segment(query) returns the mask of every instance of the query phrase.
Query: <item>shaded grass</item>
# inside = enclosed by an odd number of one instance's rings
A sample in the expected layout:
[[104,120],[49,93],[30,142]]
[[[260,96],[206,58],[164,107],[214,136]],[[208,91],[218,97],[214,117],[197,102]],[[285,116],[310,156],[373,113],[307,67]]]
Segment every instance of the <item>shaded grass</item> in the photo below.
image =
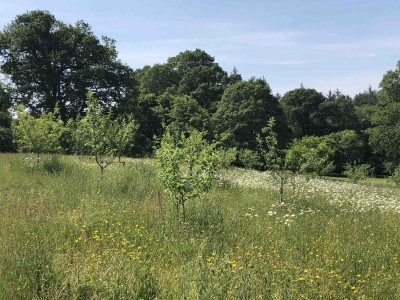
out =
[[298,195],[282,208],[274,206],[278,197],[277,192],[262,188],[254,189],[239,187],[226,182],[208,194],[205,199],[188,203],[188,222],[183,225],[158,182],[152,161],[130,160],[124,168],[116,164],[107,169],[103,181],[99,181],[99,172],[90,160],[67,157],[60,157],[61,170],[50,174],[45,169],[31,167],[22,155],[2,154],[0,168],[0,218],[3,222],[0,231],[0,283],[3,299],[339,299],[394,299],[400,297],[400,239],[398,215],[390,213],[383,214],[377,211],[359,212],[350,207],[329,205],[322,196],[309,199]]

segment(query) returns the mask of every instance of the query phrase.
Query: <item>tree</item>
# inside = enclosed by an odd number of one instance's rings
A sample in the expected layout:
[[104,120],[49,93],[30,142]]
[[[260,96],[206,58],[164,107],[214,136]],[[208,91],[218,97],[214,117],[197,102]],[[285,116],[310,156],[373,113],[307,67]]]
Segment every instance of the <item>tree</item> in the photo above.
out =
[[350,162],[345,164],[343,174],[347,177],[351,179],[354,184],[358,181],[363,179],[372,173],[373,170],[369,164],[357,164],[356,162],[350,163]]
[[172,70],[178,74],[179,81],[177,93],[181,95],[187,95],[197,100],[200,106],[210,111],[214,111],[216,103],[220,100],[227,83],[227,73],[216,63],[214,58],[204,51],[199,49],[192,51],[188,50],[180,53],[177,55],[169,58],[167,64]]
[[325,97],[320,93],[313,89],[308,89],[301,87],[287,92],[280,100],[289,125],[295,138],[300,138],[309,135],[321,135],[325,126],[320,110],[320,105],[325,101]]
[[305,174],[315,174],[319,176],[326,175],[334,169],[333,161],[334,149],[332,148],[324,137],[307,136],[300,139],[295,139],[287,150],[286,153],[286,167],[295,173],[299,172]]
[[188,96],[178,96],[174,98],[172,108],[169,113],[169,118],[168,127],[170,131],[176,134],[189,132],[195,129],[199,131],[207,131],[209,128],[209,116],[206,110],[200,106],[196,100]]
[[202,195],[210,190],[218,176],[219,170],[221,167],[221,160],[220,156],[216,150],[216,144],[208,144],[204,139],[204,133],[194,130],[187,138],[183,133],[175,137],[170,132],[166,132],[161,142],[161,146],[156,152],[158,172],[161,181],[175,201],[176,208],[179,213],[179,207],[182,207],[182,221],[186,222],[186,210],[185,205],[188,200],[198,198]]
[[279,203],[281,207],[283,205],[284,187],[288,180],[293,174],[287,167],[286,158],[286,154],[284,150],[278,148],[278,135],[274,130],[275,122],[275,118],[271,117],[265,127],[261,131],[262,134],[258,134],[256,139],[267,170],[269,170],[274,178],[278,181],[279,185]]
[[240,81],[227,88],[222,96],[222,100],[218,103],[216,112],[212,117],[215,133],[226,147],[231,148],[237,147],[239,149],[257,150],[256,136],[267,123],[271,117],[275,117],[277,125],[277,130],[283,144],[287,135],[287,127],[282,109],[277,100],[271,93],[271,89],[265,80],[253,78],[247,81]]
[[400,162],[400,121],[399,117],[400,113],[400,61],[399,61],[395,70],[388,71],[384,76],[380,84],[381,88],[382,88],[379,94],[379,101],[375,107],[371,119],[372,127],[366,130],[369,136],[369,143],[374,152],[377,154],[383,155],[393,167],[398,165]]
[[92,90],[97,97],[101,99],[104,106],[109,106],[116,102],[122,102],[129,95],[136,94],[132,91],[136,86],[131,69],[117,60],[117,53],[114,40],[104,37],[101,42],[93,33],[89,25],[83,21],[79,21],[74,25],[68,25],[55,19],[53,15],[45,11],[36,10],[17,16],[0,34],[0,55],[2,59],[0,70],[10,78],[15,88],[15,98],[30,109],[32,113],[53,112],[57,104],[63,121],[73,118],[82,113],[85,107],[86,89]]
[[111,118],[111,109],[107,113],[103,113],[99,100],[95,98],[92,93],[88,93],[86,115],[76,123],[77,125],[73,134],[73,138],[75,141],[86,153],[95,157],[96,163],[100,169],[100,178],[103,178],[105,168],[106,168],[112,163],[117,152],[115,148],[116,140],[115,134],[118,132],[119,122],[113,122]]
[[12,143],[13,138],[12,133],[11,126],[12,120],[11,113],[8,111],[11,107],[11,96],[10,89],[1,82],[0,83],[0,152],[13,151],[14,147]]
[[241,74],[240,75],[236,67],[234,67],[232,71],[229,75],[228,77],[228,81],[229,85],[232,85],[243,80]]
[[351,162],[358,160],[364,160],[368,149],[366,149],[366,143],[363,138],[364,136],[363,134],[359,134],[354,130],[346,130],[332,133],[326,137],[327,141],[331,148],[335,150],[334,163],[337,170],[341,172],[342,169],[345,164]]
[[20,107],[17,111],[17,118],[12,125],[12,129],[15,141],[18,145],[19,151],[31,151],[37,154],[38,161],[42,153],[53,153],[60,150],[60,139],[64,129],[62,120],[56,115],[58,111],[56,107],[55,113],[43,113],[37,118],[34,117]]
[[352,99],[348,96],[344,95],[338,90],[333,93],[330,91],[326,100],[319,105],[319,111],[321,118],[321,127],[320,134],[329,134],[333,132],[342,131],[347,129],[352,130],[358,129],[360,125]]
[[178,71],[173,69],[169,64],[156,64],[152,66],[146,66],[142,69],[136,71],[139,84],[140,93],[144,95],[149,94],[154,94],[158,96],[166,92],[170,89],[176,90],[179,84],[179,76]]
[[113,125],[113,149],[115,149],[116,154],[118,158],[119,163],[125,163],[121,161],[121,157],[126,151],[128,146],[132,146],[138,126],[132,117],[133,116],[124,116],[120,115],[114,120]]
[[374,91],[370,85],[368,89],[363,92],[356,95],[355,96],[353,102],[354,100],[354,105],[357,107],[368,105],[376,105],[379,99],[378,97],[378,93],[375,89]]

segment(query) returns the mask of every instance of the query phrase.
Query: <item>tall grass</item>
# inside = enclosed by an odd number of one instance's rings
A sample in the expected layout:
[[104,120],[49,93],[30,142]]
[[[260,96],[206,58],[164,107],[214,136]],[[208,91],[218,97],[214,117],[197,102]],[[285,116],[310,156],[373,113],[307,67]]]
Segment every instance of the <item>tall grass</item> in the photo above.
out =
[[362,211],[348,203],[337,205],[326,199],[326,195],[317,193],[312,197],[301,192],[294,194],[288,189],[286,205],[281,208],[276,206],[278,194],[275,188],[243,186],[228,178],[200,201],[188,202],[188,222],[184,225],[175,213],[172,203],[164,193],[156,177],[152,160],[130,160],[124,168],[116,164],[107,169],[103,180],[99,180],[98,171],[92,160],[73,157],[48,158],[47,167],[31,165],[25,154],[1,154],[0,170],[0,299],[341,299],[400,299],[400,249],[399,214],[377,208]]

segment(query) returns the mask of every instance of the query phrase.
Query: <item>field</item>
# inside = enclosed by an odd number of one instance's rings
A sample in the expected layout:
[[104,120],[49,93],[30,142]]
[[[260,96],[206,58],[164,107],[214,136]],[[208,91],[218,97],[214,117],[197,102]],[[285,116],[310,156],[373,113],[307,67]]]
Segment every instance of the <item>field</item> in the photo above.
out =
[[174,211],[173,203],[158,182],[153,160],[129,160],[124,167],[116,163],[106,169],[104,180],[99,180],[99,171],[91,159],[74,157],[45,158],[39,168],[34,158],[23,154],[0,154],[0,299],[400,299],[400,191],[390,185],[374,181],[366,185],[332,180],[296,178],[286,185],[284,207],[278,206],[278,189],[272,178],[263,173],[234,169],[224,171],[218,184],[204,199],[188,202],[187,221],[184,225]]

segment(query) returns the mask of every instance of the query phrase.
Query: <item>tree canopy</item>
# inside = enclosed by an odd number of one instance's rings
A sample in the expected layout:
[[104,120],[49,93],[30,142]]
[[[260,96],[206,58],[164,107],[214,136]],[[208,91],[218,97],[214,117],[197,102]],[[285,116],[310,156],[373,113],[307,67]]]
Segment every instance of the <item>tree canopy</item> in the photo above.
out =
[[61,116],[64,121],[71,117],[75,117],[85,109],[85,96],[88,89],[92,90],[103,102],[104,106],[110,106],[114,102],[119,102],[128,92],[127,90],[136,88],[131,69],[117,60],[117,53],[114,40],[104,37],[100,41],[93,33],[89,25],[83,21],[79,21],[74,25],[69,25],[57,20],[53,15],[46,11],[35,10],[18,16],[0,34],[0,54],[2,58],[0,68],[3,73],[9,76],[14,86],[15,100],[37,113],[41,111],[52,112],[58,104]]
[[279,134],[285,137],[286,124],[282,109],[277,99],[272,95],[270,87],[264,79],[257,79],[253,78],[247,81],[240,81],[227,88],[217,106],[217,110],[213,117],[215,133],[227,147],[236,147],[239,149],[247,148],[245,149],[256,150],[257,148],[256,136],[267,123],[271,117],[275,117],[277,122],[277,130]]

